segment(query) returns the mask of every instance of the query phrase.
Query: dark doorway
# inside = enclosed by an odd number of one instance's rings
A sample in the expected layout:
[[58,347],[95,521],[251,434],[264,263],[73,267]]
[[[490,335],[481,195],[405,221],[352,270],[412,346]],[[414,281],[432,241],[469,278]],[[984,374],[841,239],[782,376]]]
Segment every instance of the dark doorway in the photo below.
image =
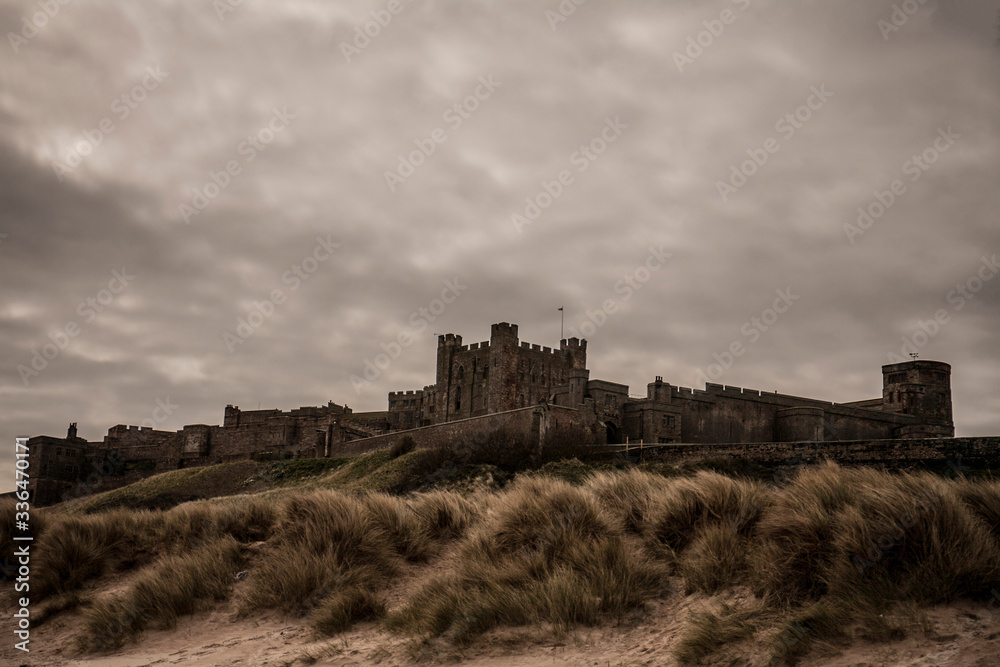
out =
[[607,434],[607,444],[622,444],[624,441],[624,435],[621,429],[612,421],[605,422]]

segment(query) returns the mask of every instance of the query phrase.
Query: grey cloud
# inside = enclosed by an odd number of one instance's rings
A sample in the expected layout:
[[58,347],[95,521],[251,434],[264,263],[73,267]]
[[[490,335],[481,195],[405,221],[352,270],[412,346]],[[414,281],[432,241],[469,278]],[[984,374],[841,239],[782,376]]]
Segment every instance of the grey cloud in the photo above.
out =
[[[754,343],[720,382],[844,401],[878,395],[885,357],[947,302],[948,292],[975,273],[982,255],[1000,252],[997,181],[1000,174],[1000,51],[995,44],[998,1],[930,3],[885,41],[876,22],[891,15],[893,3],[761,2],[742,13],[734,2],[584,4],[553,31],[544,16],[556,2],[440,3],[408,6],[349,64],[339,48],[368,17],[368,10],[308,2],[242,4],[220,21],[210,5],[71,3],[8,61],[0,107],[0,246],[1,443],[23,434],[60,434],[71,420],[92,440],[116,423],[140,423],[165,396],[181,407],[162,427],[219,422],[225,403],[288,408],[333,400],[360,409],[384,409],[386,391],[421,387],[433,378],[434,333],[459,332],[470,342],[486,338],[493,321],[517,321],[525,341],[558,344],[558,306],[566,306],[566,326],[579,327],[643,261],[651,244],[674,254],[589,340],[593,376],[626,382],[639,394],[654,374],[687,386],[773,299],[774,290],[790,286],[802,299]],[[996,397],[999,282],[990,282],[923,348],[920,355],[952,363],[957,431],[967,435],[1000,432]],[[25,389],[16,369],[120,268],[135,266],[138,278]],[[456,275],[470,287],[360,396],[349,379]],[[845,226],[947,125],[963,135],[852,245]],[[288,298],[252,336],[230,353],[221,337],[276,287]],[[738,18],[681,74],[672,56],[725,8],[736,8]],[[107,115],[117,126],[62,183],[51,166]],[[446,130],[447,140],[392,193],[384,176],[437,127]],[[716,185],[771,136],[781,148],[726,202]],[[510,218],[566,168],[574,182],[519,235]],[[630,126],[586,171],[578,171],[571,156],[617,114]],[[233,159],[241,173],[187,225],[178,209]],[[328,234],[343,245],[294,291],[281,276]],[[122,120],[110,106],[156,64],[170,75]],[[238,152],[241,142],[264,127],[276,106],[296,116],[251,162]],[[787,139],[774,126],[823,83],[835,94]],[[503,84],[455,129],[443,117],[490,73]],[[27,1],[4,7],[0,24],[12,31],[36,5]]]

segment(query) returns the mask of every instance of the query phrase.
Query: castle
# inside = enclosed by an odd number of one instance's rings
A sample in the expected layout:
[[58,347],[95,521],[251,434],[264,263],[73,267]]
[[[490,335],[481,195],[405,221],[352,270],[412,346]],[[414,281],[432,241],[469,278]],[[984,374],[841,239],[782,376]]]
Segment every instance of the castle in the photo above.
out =
[[387,411],[357,412],[338,404],[289,410],[244,410],[227,405],[222,425],[188,425],[176,432],[122,425],[111,427],[101,443],[78,438],[74,423],[65,438],[39,436],[28,439],[31,500],[38,506],[127,484],[157,472],[251,458],[263,460],[291,457],[334,457],[381,449],[406,436],[422,447],[450,445],[502,429],[513,430],[542,446],[557,434],[585,444],[611,444],[624,442],[710,444],[872,441],[954,437],[949,364],[921,359],[882,366],[883,390],[880,398],[840,403],[712,384],[701,390],[673,386],[656,376],[643,397],[630,397],[628,385],[591,378],[586,361],[587,341],[569,337],[555,349],[519,341],[517,324],[492,324],[490,340],[463,346],[461,335],[443,334],[438,339],[435,383],[418,390],[389,393]]

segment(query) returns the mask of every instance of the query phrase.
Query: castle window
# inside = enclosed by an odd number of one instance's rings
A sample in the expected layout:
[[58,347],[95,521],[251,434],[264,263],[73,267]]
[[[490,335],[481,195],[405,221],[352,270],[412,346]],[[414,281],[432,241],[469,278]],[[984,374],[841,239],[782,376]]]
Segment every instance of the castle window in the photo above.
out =
[[458,370],[458,380],[461,381],[464,379],[464,366],[460,366]]
[[489,372],[489,368],[488,366],[484,366],[482,373],[482,377],[484,380],[488,379]]
[[519,407],[524,407],[525,405],[525,399],[523,394],[522,393],[519,397]]
[[457,411],[461,409],[461,387],[456,388],[455,409]]
[[62,450],[61,448],[57,448],[56,453],[57,456],[62,456]]

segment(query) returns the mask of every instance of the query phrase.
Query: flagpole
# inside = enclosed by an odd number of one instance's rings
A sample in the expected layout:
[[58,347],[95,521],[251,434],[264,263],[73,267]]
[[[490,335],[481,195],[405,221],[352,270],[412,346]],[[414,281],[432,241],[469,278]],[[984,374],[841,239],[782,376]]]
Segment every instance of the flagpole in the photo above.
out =
[[565,308],[561,307],[558,309],[561,314],[560,340],[564,340],[564,309]]

